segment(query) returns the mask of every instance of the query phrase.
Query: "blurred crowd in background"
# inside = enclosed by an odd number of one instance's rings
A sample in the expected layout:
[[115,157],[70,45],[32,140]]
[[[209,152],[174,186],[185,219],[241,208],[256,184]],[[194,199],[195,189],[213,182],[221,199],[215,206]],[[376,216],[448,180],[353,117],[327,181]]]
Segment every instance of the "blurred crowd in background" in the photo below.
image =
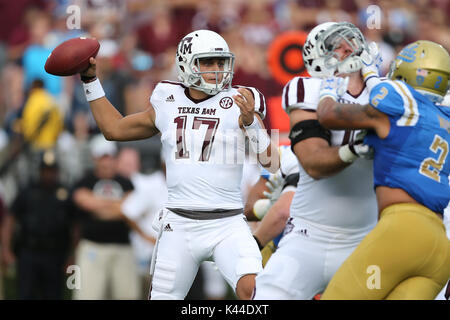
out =
[[[124,116],[146,109],[153,87],[161,80],[178,80],[174,64],[176,46],[184,35],[196,29],[209,29],[220,33],[227,41],[231,50],[237,56],[233,83],[257,87],[267,98],[280,96],[284,84],[275,80],[267,63],[269,45],[284,32],[294,30],[307,32],[320,23],[328,21],[349,21],[358,26],[369,41],[376,41],[381,48],[384,61],[382,73],[386,73],[390,63],[401,46],[419,39],[435,41],[450,49],[450,0],[166,0],[0,0],[0,120],[3,124],[0,131],[0,217],[2,231],[2,266],[3,274],[0,278],[0,298],[27,298],[14,289],[7,289],[10,280],[17,286],[19,268],[12,243],[5,244],[9,247],[6,251],[4,241],[11,242],[20,226],[20,214],[27,210],[19,203],[30,200],[23,199],[25,190],[42,179],[44,169],[57,167],[58,186],[69,193],[86,174],[100,165],[95,160],[90,140],[99,133],[84,95],[79,77],[58,77],[47,74],[43,67],[48,56],[55,47],[67,39],[81,36],[94,37],[100,41],[97,73],[109,100]],[[122,149],[133,149],[140,159],[135,171],[146,176],[161,172],[160,145],[159,136],[143,141],[117,143],[117,152],[109,152],[115,159]],[[371,12],[366,9],[371,5],[376,5],[382,10],[379,28],[369,29],[367,22]],[[72,263],[74,248],[68,245],[61,256],[68,259],[61,262],[61,277],[68,276],[63,268]],[[72,4],[80,8],[80,28],[69,29],[77,17],[68,9]],[[73,208],[64,209],[68,211],[64,225],[71,233],[76,220],[71,218]],[[44,155],[49,149],[54,153],[56,166],[45,164]],[[247,176],[249,186],[258,178],[258,170],[254,169]],[[214,298],[225,297],[227,291],[210,289]],[[59,296],[49,296],[53,298],[72,298],[71,293]],[[271,127],[271,114],[267,114],[266,126]],[[56,281],[61,287],[66,284],[49,278],[40,281]],[[8,220],[8,216],[15,216],[15,225]],[[65,197],[60,191],[58,200]]]

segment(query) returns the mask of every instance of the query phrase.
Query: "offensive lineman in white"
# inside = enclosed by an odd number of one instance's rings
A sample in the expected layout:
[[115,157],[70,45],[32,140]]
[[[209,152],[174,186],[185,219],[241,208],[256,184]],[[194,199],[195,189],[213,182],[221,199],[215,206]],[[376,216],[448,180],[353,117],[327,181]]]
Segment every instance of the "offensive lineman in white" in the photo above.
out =
[[[290,209],[291,221],[286,227],[278,248],[269,260],[263,271],[257,275],[254,299],[311,299],[317,294],[323,292],[333,275],[342,263],[377,222],[377,206],[374,192],[372,188],[372,162],[358,157],[370,158],[371,149],[359,143],[363,135],[353,131],[329,131],[320,126],[317,120],[316,111],[321,83],[320,77],[337,75],[350,77],[348,91],[342,96],[346,103],[368,103],[369,93],[360,74],[362,60],[359,54],[366,47],[364,37],[353,24],[328,22],[317,26],[309,33],[303,51],[303,59],[312,78],[294,77],[283,89],[283,107],[290,117],[291,129],[290,136],[292,148],[299,161],[299,181]],[[334,46],[336,55],[329,60],[318,58],[318,54],[323,46]]]
[[166,167],[168,202],[158,217],[159,238],[150,271],[152,276],[150,299],[184,299],[191,286],[201,262],[207,260],[214,261],[222,274],[240,299],[249,299],[253,290],[255,276],[262,268],[260,251],[244,218],[240,189],[245,146],[245,135],[249,136],[249,146],[258,157],[260,164],[275,173],[279,166],[279,157],[276,146],[271,143],[262,123],[266,111],[264,97],[257,89],[250,87],[231,88],[234,62],[234,55],[230,52],[226,41],[217,33],[206,30],[199,30],[186,35],[179,43],[176,55],[176,63],[180,82],[162,81],[155,88],[150,99],[149,108],[145,111],[123,117],[110,103],[105,96],[99,80],[95,76],[95,59],[91,58],[91,67],[81,74],[86,96],[98,126],[108,140],[129,140],[144,139],[160,133]]

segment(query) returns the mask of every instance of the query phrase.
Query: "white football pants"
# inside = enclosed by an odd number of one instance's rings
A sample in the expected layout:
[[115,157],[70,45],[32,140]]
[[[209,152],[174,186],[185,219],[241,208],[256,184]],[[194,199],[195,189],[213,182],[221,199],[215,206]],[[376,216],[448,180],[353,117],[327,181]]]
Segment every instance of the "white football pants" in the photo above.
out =
[[162,221],[162,232],[158,245],[152,282],[151,300],[158,300],[184,299],[192,284],[200,265],[204,261],[214,261],[225,280],[235,291],[238,280],[245,274],[256,274],[262,270],[262,260],[260,252],[243,214],[225,218],[209,220],[196,220],[182,217],[168,210],[164,209],[167,213]]
[[323,292],[331,278],[343,262],[373,227],[351,233],[331,227],[315,224],[299,218],[291,218],[286,225],[285,234],[281,240],[275,253],[271,256],[262,272],[257,275],[254,296],[254,300],[310,300],[317,294]]

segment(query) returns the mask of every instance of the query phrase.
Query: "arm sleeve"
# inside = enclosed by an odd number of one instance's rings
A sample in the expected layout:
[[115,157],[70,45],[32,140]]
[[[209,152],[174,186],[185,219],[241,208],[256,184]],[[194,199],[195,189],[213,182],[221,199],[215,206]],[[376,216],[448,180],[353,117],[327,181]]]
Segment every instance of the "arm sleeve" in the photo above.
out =
[[296,156],[292,151],[290,147],[291,146],[283,146],[280,150],[280,168],[283,178],[293,174],[295,174],[299,172],[298,160]]

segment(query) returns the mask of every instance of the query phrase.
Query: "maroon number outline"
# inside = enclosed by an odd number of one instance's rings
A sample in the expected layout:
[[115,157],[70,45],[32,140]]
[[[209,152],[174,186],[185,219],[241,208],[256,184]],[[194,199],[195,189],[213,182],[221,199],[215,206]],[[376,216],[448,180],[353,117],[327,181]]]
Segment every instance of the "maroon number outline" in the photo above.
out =
[[186,128],[187,117],[185,114],[184,116],[180,116],[174,119],[174,123],[177,125],[176,132],[176,142],[177,150],[175,153],[175,158],[178,159],[188,159],[189,157],[189,151],[186,150],[185,130]]
[[204,124],[208,125],[208,126],[203,143],[202,148],[202,152],[198,161],[208,161],[210,157],[212,147],[217,129],[220,122],[220,118],[200,117],[194,117],[194,120],[192,129],[199,129],[200,125]]
[[[201,125],[207,125],[208,127],[203,141],[201,154],[198,160],[203,162],[209,160],[215,136],[218,126],[220,122],[220,118],[203,117],[195,116],[193,122],[192,129],[197,130],[199,129]],[[180,116],[174,119],[174,123],[178,124],[177,125],[176,134],[176,140],[177,150],[175,154],[176,159],[185,159],[189,158],[189,151],[186,150],[185,132],[186,128],[187,116],[184,116]]]

